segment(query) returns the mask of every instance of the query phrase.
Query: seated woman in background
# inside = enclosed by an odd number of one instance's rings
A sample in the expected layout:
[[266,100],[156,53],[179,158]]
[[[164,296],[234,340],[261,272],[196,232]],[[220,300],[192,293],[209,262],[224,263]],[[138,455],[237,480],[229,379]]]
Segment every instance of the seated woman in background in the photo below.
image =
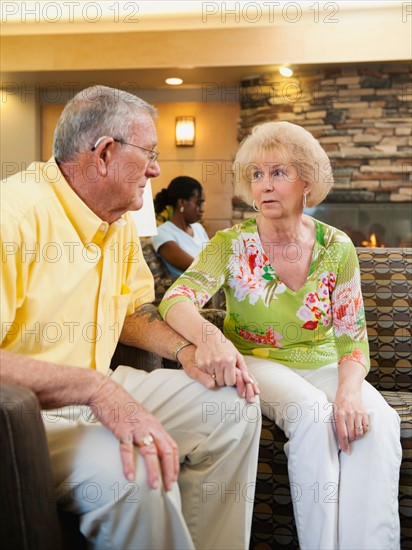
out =
[[[159,308],[161,314],[172,327],[197,346],[196,359],[198,368],[208,373],[217,386],[236,385],[240,390],[239,381],[256,380],[260,386],[261,410],[283,430],[288,440],[285,447],[300,549],[390,550],[399,549],[398,484],[401,455],[399,417],[378,391],[364,380],[370,365],[367,334],[356,249],[346,234],[303,213],[303,207],[317,205],[325,198],[334,182],[330,161],[317,140],[302,127],[286,122],[269,122],[256,127],[241,145],[235,160],[235,193],[255,208],[257,216],[217,233],[192,265],[167,291]],[[224,336],[196,311],[222,286],[226,296]]]
[[155,213],[159,215],[168,207],[172,208],[171,219],[158,226],[158,234],[151,239],[155,250],[162,258],[172,277],[178,277],[183,271],[189,267],[193,260],[201,251],[204,244],[208,242],[209,238],[204,228],[200,223],[204,210],[204,196],[202,186],[196,179],[186,176],[180,176],[173,179],[167,188],[163,188],[154,198]]

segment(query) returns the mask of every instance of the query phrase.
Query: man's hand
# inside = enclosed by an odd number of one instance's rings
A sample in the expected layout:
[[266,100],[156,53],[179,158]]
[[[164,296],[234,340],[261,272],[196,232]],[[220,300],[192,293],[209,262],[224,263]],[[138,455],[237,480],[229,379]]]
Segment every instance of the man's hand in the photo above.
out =
[[202,384],[209,389],[213,389],[217,386],[236,386],[239,397],[245,398],[250,403],[254,402],[254,397],[260,393],[257,382],[248,370],[243,358],[230,341],[226,340],[227,346],[211,347],[205,344],[200,345],[197,349],[194,345],[183,348],[179,353],[179,360],[184,370],[188,376]]
[[36,394],[43,408],[53,408],[70,404],[88,405],[98,420],[118,438],[123,471],[127,479],[134,480],[135,474],[135,463],[134,446],[139,447],[139,452],[145,459],[150,487],[157,488],[159,481],[159,460],[165,490],[170,490],[179,473],[179,458],[177,445],[163,428],[158,420],[150,413],[116,382],[94,370],[64,365],[57,365],[42,361],[37,361],[22,355],[0,350],[1,381],[30,388]]
[[184,347],[178,354],[178,360],[181,364],[183,369],[188,376],[193,379],[197,381],[209,389],[213,389],[215,386],[215,381],[213,377],[209,374],[200,370],[197,365],[195,356],[196,352],[196,348],[194,344]]
[[128,480],[134,480],[135,474],[135,464],[134,447],[138,446],[138,451],[144,458],[147,470],[149,483],[152,488],[157,488],[159,484],[159,461],[165,490],[171,490],[173,482],[177,480],[179,469],[179,458],[178,447],[175,442],[163,428],[160,422],[118,384],[109,378],[104,378],[101,383],[93,393],[88,404],[99,421],[114,434],[119,441],[119,447],[124,474]]

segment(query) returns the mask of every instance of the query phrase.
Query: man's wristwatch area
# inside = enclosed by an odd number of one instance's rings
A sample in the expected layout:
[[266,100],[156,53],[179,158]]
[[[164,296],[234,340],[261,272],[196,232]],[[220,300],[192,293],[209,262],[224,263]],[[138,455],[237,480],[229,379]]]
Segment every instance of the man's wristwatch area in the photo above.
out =
[[185,341],[178,342],[174,347],[172,351],[173,360],[177,362],[178,363],[178,367],[181,368],[182,366],[179,360],[178,359],[178,355],[180,351],[184,348],[188,346],[195,345],[192,343],[187,341],[187,340],[183,340]]

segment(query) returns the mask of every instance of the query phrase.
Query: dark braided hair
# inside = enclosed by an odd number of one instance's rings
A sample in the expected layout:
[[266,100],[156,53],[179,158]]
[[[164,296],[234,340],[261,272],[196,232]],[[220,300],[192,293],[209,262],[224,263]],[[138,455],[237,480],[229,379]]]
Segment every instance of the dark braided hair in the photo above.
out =
[[160,214],[167,206],[171,206],[175,210],[178,199],[190,199],[196,191],[200,197],[202,193],[202,185],[195,179],[188,176],[179,176],[170,181],[168,188],[164,188],[159,192],[158,192],[154,198],[154,205],[156,214]]

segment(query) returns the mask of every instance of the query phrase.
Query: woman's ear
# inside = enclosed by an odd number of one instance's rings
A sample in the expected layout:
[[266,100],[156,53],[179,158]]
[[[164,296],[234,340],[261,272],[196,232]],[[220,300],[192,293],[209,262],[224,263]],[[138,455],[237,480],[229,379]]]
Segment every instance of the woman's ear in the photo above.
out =
[[176,204],[176,210],[178,211],[182,211],[181,208],[184,208],[184,203],[185,199],[181,198],[178,198]]
[[313,185],[312,187],[312,183],[305,181],[304,182],[304,187],[303,191],[305,195],[309,194],[311,192]]

